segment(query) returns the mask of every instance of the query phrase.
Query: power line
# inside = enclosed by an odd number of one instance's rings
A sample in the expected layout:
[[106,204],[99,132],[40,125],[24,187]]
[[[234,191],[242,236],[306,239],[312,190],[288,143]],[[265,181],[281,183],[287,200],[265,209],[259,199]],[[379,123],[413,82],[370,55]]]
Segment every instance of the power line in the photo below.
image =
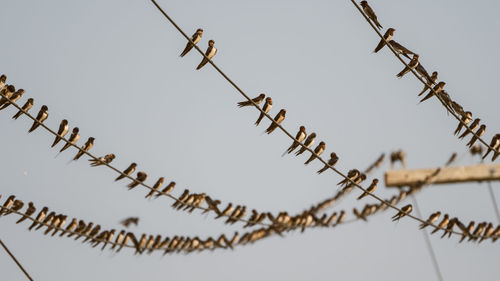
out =
[[488,188],[490,195],[497,219],[497,220],[500,224],[500,213],[499,209],[495,195],[494,191],[492,187],[491,181],[489,181],[487,182]]
[[22,265],[11,252],[8,248],[3,242],[0,238],[0,244],[5,250],[8,254],[21,270],[29,280],[33,281],[33,280],[29,274],[24,268]]

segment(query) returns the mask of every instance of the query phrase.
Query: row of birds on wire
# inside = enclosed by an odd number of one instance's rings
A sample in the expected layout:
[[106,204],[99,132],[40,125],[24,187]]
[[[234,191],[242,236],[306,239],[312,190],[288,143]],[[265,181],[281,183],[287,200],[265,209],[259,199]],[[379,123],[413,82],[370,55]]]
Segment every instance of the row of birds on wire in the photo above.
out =
[[[374,50],[375,53],[379,52],[388,42],[395,51],[409,59],[411,54],[413,56],[406,67],[397,74],[398,79],[402,77],[412,69],[416,71],[426,79],[428,84],[434,86],[432,90],[426,85],[418,95],[419,96],[423,95],[428,90],[430,91],[419,101],[422,102],[429,99],[435,95],[439,95],[444,102],[445,107],[451,112],[454,112],[461,116],[461,121],[453,133],[459,136],[459,139],[463,139],[471,133],[475,131],[467,145],[471,148],[477,140],[485,133],[486,128],[486,124],[480,124],[481,118],[472,119],[472,111],[465,111],[461,105],[451,99],[450,95],[444,90],[445,82],[443,81],[438,82],[438,73],[436,70],[430,75],[419,60],[419,55],[403,46],[392,39],[394,35],[395,28],[388,28],[380,41]],[[492,161],[495,161],[500,154],[500,134],[495,134],[490,143],[489,148],[482,158],[484,159],[493,150],[495,151],[492,157]],[[361,1],[360,3],[366,16],[380,29],[382,28],[374,11],[370,6],[367,1]],[[460,134],[461,130],[466,127],[464,132]]]

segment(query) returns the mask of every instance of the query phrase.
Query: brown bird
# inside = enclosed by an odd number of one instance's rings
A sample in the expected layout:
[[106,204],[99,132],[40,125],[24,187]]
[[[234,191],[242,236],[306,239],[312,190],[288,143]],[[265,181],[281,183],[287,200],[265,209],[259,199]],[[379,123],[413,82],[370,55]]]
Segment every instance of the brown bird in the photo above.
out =
[[362,7],[364,12],[369,19],[380,29],[382,28],[381,24],[379,23],[376,15],[372,8],[371,8],[367,2],[368,1],[361,1],[360,3]]
[[441,212],[439,211],[436,212],[431,214],[428,219],[427,219],[425,223],[420,224],[419,229],[423,229],[428,226],[428,225],[433,224],[438,220],[441,214]]
[[288,149],[281,155],[283,156],[289,154],[299,146],[306,137],[307,134],[304,126],[300,126],[299,130],[296,135],[295,139]]
[[[436,71],[434,71],[431,76],[429,80],[427,81],[431,86],[435,84],[438,78],[438,72]],[[420,96],[426,92],[429,88],[426,84],[423,89],[418,95],[419,96]]]
[[11,103],[15,103],[16,102],[21,98],[24,93],[24,90],[22,89],[20,89],[14,93],[10,98],[10,101],[7,102],[0,107],[0,110],[2,110],[8,107]]
[[486,125],[482,124],[476,132],[472,137],[470,141],[466,144],[470,147],[469,148],[473,146],[473,145],[477,140],[479,138],[483,135],[486,129]]
[[461,121],[458,125],[455,131],[454,130],[454,135],[458,135],[463,127],[464,126],[463,123],[462,124],[463,121],[466,125],[469,124],[472,120],[472,113],[470,111],[466,111],[468,112],[465,112],[465,117],[464,115],[461,119],[462,122]]
[[138,172],[136,176],[136,179],[128,185],[129,190],[134,188],[147,179],[147,174],[144,172]]
[[95,139],[94,137],[89,137],[85,144],[81,147],[81,150],[79,150],[73,159],[74,161],[78,160],[82,155],[83,157],[84,152],[88,152],[93,146]]
[[457,157],[457,153],[455,151],[450,157],[446,163],[445,162],[445,166],[449,166],[450,165],[455,161]]
[[164,182],[164,177],[160,177],[154,185],[152,189],[145,197],[146,198],[151,198],[154,194],[160,187]]
[[60,232],[59,237],[61,237],[68,232],[71,232],[76,228],[77,224],[77,219],[75,218],[74,217],[68,226],[67,226],[65,230],[61,231],[61,234]]
[[484,232],[481,238],[478,243],[480,243],[484,240],[488,238],[493,234],[494,230],[493,224],[492,223],[488,223],[487,227],[484,230]]
[[442,220],[438,225],[431,233],[431,234],[435,234],[434,233],[439,231],[439,230],[443,229],[448,225],[449,221],[449,215],[447,214],[445,214]]
[[227,207],[219,214],[217,215],[215,219],[217,219],[224,216],[228,216],[232,211],[233,213],[233,207],[232,203],[228,203]]
[[197,29],[195,33],[192,35],[191,40],[194,43],[188,42],[185,48],[181,54],[180,53],[180,57],[182,57],[186,55],[194,46],[194,44],[196,44],[201,40],[203,32],[203,29],[199,28],[200,29]]
[[10,208],[13,204],[15,199],[15,197],[14,195],[10,195],[6,200],[3,205],[3,208],[0,209],[0,217],[3,213],[7,214],[8,213]]
[[434,93],[438,94],[442,91],[446,83],[442,81],[441,81],[436,85],[434,86],[433,90],[430,90],[428,94],[421,100],[420,99],[420,103],[432,97],[432,96],[436,94]]
[[358,197],[357,199],[359,200],[363,198],[369,194],[367,193],[373,193],[375,190],[379,181],[378,179],[373,179],[372,183],[370,185],[367,189],[367,192],[365,192]]
[[[238,102],[238,107],[240,107],[250,106],[254,104],[252,103],[259,104],[265,99],[265,95],[266,94],[262,93],[260,95],[252,99],[251,98],[251,101],[247,101]],[[253,101],[253,103],[252,102],[250,102]]]
[[25,213],[17,222],[16,220],[16,224],[20,223],[25,220],[33,214],[35,213],[36,209],[33,202],[29,202],[28,204],[28,208],[27,208]]
[[157,193],[155,196],[155,198],[157,198],[161,196],[161,195],[165,195],[173,191],[175,187],[176,183],[176,182],[173,181],[169,183],[161,192],[162,193]]
[[471,234],[468,241],[472,241],[470,240],[476,241],[479,237],[481,234],[485,229],[487,225],[486,221],[481,223],[479,223],[476,228]]
[[406,48],[397,42],[393,40],[390,40],[389,43],[390,46],[398,53],[404,56],[409,59],[410,59],[409,55],[414,55],[415,53]]
[[327,163],[329,164],[324,166],[324,167],[317,171],[318,174],[320,174],[327,170],[329,167],[330,166],[334,167],[337,162],[338,162],[339,158],[334,151],[330,154],[330,158]]
[[273,102],[272,101],[271,97],[267,97],[265,102],[262,108],[262,109],[264,112],[263,114],[262,111],[260,114],[258,118],[255,123],[256,126],[258,126],[265,115],[264,113],[267,113],[269,112],[272,107]]
[[394,28],[388,28],[383,37],[385,39],[381,39],[380,41],[376,47],[373,52],[376,53],[384,47],[387,41],[388,42],[393,37],[395,30]]
[[69,138],[68,141],[59,152],[61,153],[62,152],[71,146],[76,144],[80,137],[79,132],[78,134],[80,128],[77,127],[73,128],[72,133]]
[[47,207],[43,207],[41,211],[40,211],[31,225],[30,224],[29,230],[31,230],[33,228],[45,218],[48,211],[48,209]]
[[462,135],[460,135],[459,139],[462,139],[473,131],[477,129],[479,126],[481,120],[480,118],[476,118],[467,129],[467,126],[466,129]]
[[120,224],[127,228],[132,224],[133,224],[138,227],[139,217],[128,217],[120,222]]
[[217,48],[214,47],[214,40],[209,40],[208,45],[208,47],[205,53],[205,56],[197,67],[196,70],[198,70],[202,68],[207,62],[208,64],[209,59],[212,59],[215,55],[217,51]]
[[179,196],[178,200],[173,203],[172,206],[173,208],[177,208],[178,206],[182,206],[184,205],[184,201],[188,198],[189,194],[189,190],[187,189],[186,188],[180,196]]
[[492,150],[493,149],[497,151],[499,150],[500,146],[500,134],[495,134],[492,139],[491,141],[488,149],[484,156],[482,157],[483,161]]
[[20,200],[15,200],[10,208],[10,210],[8,210],[5,212],[5,216],[12,213],[13,212],[18,212],[24,206],[24,202]]
[[268,134],[270,134],[277,128],[279,124],[281,124],[284,119],[285,119],[286,111],[285,109],[281,109],[274,119],[275,122],[272,122],[265,132]]
[[26,102],[22,107],[22,110],[20,110],[11,118],[16,120],[17,119],[24,113],[23,111],[27,112],[32,108],[34,104],[34,100],[33,98],[29,98]]
[[43,105],[37,115],[36,119],[33,123],[32,127],[30,128],[28,132],[32,132],[40,126],[40,124],[44,122],[48,117],[48,107],[45,105]]
[[9,99],[13,96],[16,91],[15,92],[15,88],[13,85],[9,85],[7,86],[2,88],[0,91],[0,93],[4,94],[0,98],[0,106],[2,106],[7,103],[8,103]]
[[352,181],[354,181],[360,174],[359,170],[355,169],[353,169],[349,171],[346,178],[340,181],[337,185],[343,186],[341,185],[346,185]]
[[459,218],[455,218],[457,217],[450,219],[450,220],[445,230],[444,231],[443,235],[440,237],[442,238],[448,234],[450,238],[453,231],[454,226],[455,226],[458,219]]
[[397,214],[392,217],[392,221],[396,221],[407,215],[411,213],[412,209],[412,205],[410,204],[409,204],[405,206],[401,208],[401,209]]
[[419,56],[418,54],[414,54],[412,59],[411,60],[408,64],[408,66],[405,66],[405,67],[402,71],[397,74],[397,77],[400,78],[402,77],[412,69],[414,69],[419,65],[419,61],[418,60]]
[[120,180],[126,177],[126,176],[130,176],[135,170],[137,165],[136,163],[131,163],[122,173],[124,174],[120,174],[115,180],[116,181]]
[[68,133],[69,129],[68,120],[64,119],[63,119],[60,124],[57,134],[53,143],[51,146],[52,147],[53,147]]
[[0,77],[0,90],[4,88],[5,84],[7,78],[6,75],[2,74]]
[[316,137],[316,133],[313,132],[308,136],[304,142],[304,146],[300,146],[302,147],[294,154],[297,156],[303,153],[309,148],[313,145]]
[[91,166],[94,167],[102,165],[111,163],[114,160],[115,156],[115,155],[111,153],[104,156],[100,157],[96,159],[89,159],[89,160],[91,163],[92,161]]
[[318,145],[314,150],[314,152],[310,157],[304,164],[305,165],[309,164],[312,161],[322,154],[324,151],[326,146],[325,142],[321,141]]

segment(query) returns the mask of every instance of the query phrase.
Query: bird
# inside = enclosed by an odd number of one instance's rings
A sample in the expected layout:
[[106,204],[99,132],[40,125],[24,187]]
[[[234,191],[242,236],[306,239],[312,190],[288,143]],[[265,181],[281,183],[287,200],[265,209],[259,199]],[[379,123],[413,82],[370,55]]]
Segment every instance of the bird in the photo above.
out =
[[30,224],[29,230],[30,230],[34,227],[40,222],[44,219],[48,211],[48,209],[47,207],[43,207],[41,211],[40,211],[31,225]]
[[366,1],[361,1],[360,3],[363,9],[364,13],[368,16],[370,20],[372,20],[375,25],[380,29],[382,28],[381,24],[379,23],[376,15],[373,10]]
[[185,189],[181,195],[178,198],[172,205],[172,206],[174,209],[178,207],[178,206],[182,206],[184,205],[184,201],[189,197],[189,189]]
[[65,145],[61,148],[60,153],[62,152],[71,146],[76,144],[80,137],[79,133],[79,129],[80,128],[76,127],[74,129],[73,127],[72,133],[69,138],[67,143],[66,141]]
[[261,112],[258,118],[255,123],[256,126],[258,126],[265,115],[264,113],[268,113],[272,107],[273,102],[272,101],[271,97],[267,97],[264,104],[262,108],[263,112]]
[[9,212],[9,210],[12,205],[13,205],[15,198],[15,196],[14,195],[10,195],[6,200],[3,205],[3,208],[0,209],[0,217],[3,213],[8,214]]
[[438,220],[441,214],[441,212],[439,211],[436,212],[431,214],[427,220],[426,221],[426,222],[420,224],[419,229],[423,229],[428,226],[428,225],[433,224]]
[[37,115],[36,119],[33,124],[31,128],[29,129],[28,133],[32,132],[40,126],[40,124],[44,122],[48,117],[48,107],[45,105],[43,105]]
[[407,58],[410,59],[409,55],[414,55],[415,53],[406,48],[399,43],[393,40],[391,40],[390,39],[389,44],[397,53],[401,54]]
[[33,98],[29,98],[26,102],[22,107],[22,110],[20,110],[11,118],[15,120],[19,118],[23,113],[23,111],[27,112],[32,108],[34,104],[34,100]]
[[18,224],[25,220],[33,214],[35,213],[36,209],[33,202],[29,202],[28,204],[28,208],[26,210],[24,215],[17,221],[16,220],[16,224]]
[[9,210],[6,211],[5,216],[12,213],[13,212],[18,212],[24,206],[24,202],[20,200],[15,200],[12,204],[12,205]]
[[337,162],[338,162],[339,158],[335,152],[333,152],[330,154],[330,158],[327,163],[329,164],[324,166],[324,167],[317,171],[318,174],[320,174],[327,170],[329,167],[330,166],[334,167]]
[[137,165],[135,162],[133,162],[116,178],[115,181],[118,181],[126,177],[126,176],[130,176],[135,170]]
[[165,195],[173,191],[175,187],[176,183],[176,182],[173,181],[169,183],[161,192],[156,194],[155,197],[156,198],[160,197],[161,195]]
[[465,230],[462,230],[462,236],[460,240],[459,239],[459,243],[463,242],[463,240],[467,237],[471,237],[471,235],[475,225],[475,223],[474,221],[470,221],[468,225]]
[[81,147],[81,150],[79,150],[73,159],[75,161],[79,159],[84,153],[84,152],[88,152],[93,146],[95,139],[94,137],[89,137],[85,144]]
[[2,88],[2,90],[0,90],[0,92],[3,96],[0,97],[0,106],[2,106],[7,103],[8,103],[10,98],[13,96],[16,91],[15,92],[15,88],[13,85],[9,85],[7,86]]
[[484,230],[484,232],[481,238],[478,243],[480,243],[484,240],[488,238],[493,234],[494,230],[493,224],[492,223],[488,223],[487,227]]
[[77,225],[77,221],[79,221],[75,218],[73,218],[69,224],[66,228],[67,229],[62,230],[60,234],[59,233],[59,237],[61,237],[65,234],[69,232],[73,232],[73,231]]
[[[427,81],[430,86],[431,84],[431,86],[435,84],[438,78],[438,72],[436,71],[434,71],[431,76],[429,80]],[[419,96],[420,96],[426,92],[429,88],[426,84],[423,89],[418,95]]]
[[476,241],[480,235],[485,229],[487,225],[486,221],[481,223],[479,223],[476,228],[471,234],[468,241],[472,241],[470,240]]
[[186,55],[194,46],[194,44],[196,44],[201,40],[203,32],[203,29],[200,28],[199,27],[193,35],[192,34],[191,41],[194,43],[188,42],[185,48],[181,54],[180,53],[180,57],[182,57]]
[[450,165],[455,161],[457,157],[457,153],[455,151],[450,157],[446,163],[445,166],[449,166]]
[[282,122],[285,119],[286,111],[285,109],[281,109],[275,117],[274,120],[276,122],[272,122],[265,132],[268,134],[271,134]]
[[408,64],[408,66],[405,66],[405,67],[402,71],[397,74],[397,77],[400,78],[402,77],[412,69],[414,69],[419,65],[419,61],[418,60],[419,56],[418,54],[414,54],[412,59],[411,60]]
[[120,222],[120,224],[127,228],[132,224],[135,224],[133,225],[138,226],[139,218],[137,217],[129,217],[125,219]]
[[454,225],[455,227],[457,220],[458,222],[458,218],[455,217],[451,219],[450,220],[445,230],[441,237],[442,238],[446,236],[448,234],[450,238],[453,231]]
[[53,147],[68,133],[69,129],[68,120],[64,119],[63,119],[60,124],[57,134],[54,141],[51,146],[52,147]]
[[252,101],[245,101],[239,102],[237,103],[238,107],[242,107],[249,106],[253,105],[253,103],[257,104],[257,105],[261,103],[265,98],[265,94],[263,93],[260,94],[260,95],[252,99],[250,100]]
[[306,137],[307,135],[306,130],[304,126],[300,126],[295,138],[295,139],[288,149],[282,154],[282,157],[287,154],[289,154],[298,147],[300,143],[302,143]]
[[411,213],[412,209],[412,205],[410,204],[407,205],[402,207],[400,211],[397,214],[392,217],[392,221],[396,221],[407,215]]
[[208,47],[205,53],[205,56],[197,67],[196,70],[198,70],[202,68],[208,61],[214,57],[217,51],[217,48],[214,47],[215,42],[213,41],[215,40],[209,40],[208,45]]
[[305,165],[309,164],[312,161],[322,154],[324,151],[326,146],[325,142],[321,141],[318,145],[314,150],[314,152],[310,157],[304,164]]
[[497,150],[500,148],[500,134],[495,134],[492,139],[489,146],[487,151],[483,157],[482,156],[483,161],[487,156],[492,150],[492,149]]
[[477,140],[479,138],[484,134],[486,129],[486,125],[482,124],[476,132],[472,137],[470,141],[466,144],[470,147],[469,148],[473,146],[473,145]]
[[304,142],[303,146],[295,153],[296,156],[300,155],[303,153],[309,148],[313,145],[316,137],[316,133],[313,132],[308,136]]
[[147,178],[147,174],[144,172],[138,172],[135,180],[128,185],[129,190],[137,186],[141,183],[145,181]]
[[111,153],[104,156],[100,157],[96,159],[90,159],[88,160],[92,163],[90,164],[93,168],[94,167],[102,165],[111,163],[114,160],[115,156],[115,155]]
[[217,219],[224,216],[228,216],[230,212],[231,213],[233,211],[233,207],[232,203],[228,203],[227,207],[218,215],[217,215],[215,219]]
[[2,74],[0,77],[0,90],[4,88],[3,87],[5,86],[6,79],[7,79],[6,75]]
[[10,97],[10,101],[7,102],[0,107],[0,110],[2,110],[8,107],[11,103],[15,103],[16,102],[21,98],[24,93],[24,91],[23,89],[19,89]]
[[340,181],[337,185],[341,185],[339,186],[345,185],[357,178],[360,174],[359,170],[355,169],[353,169],[348,172],[347,177]]
[[433,89],[429,91],[429,92],[424,98],[420,100],[420,103],[432,97],[433,95],[438,94],[442,91],[446,83],[442,81],[441,81],[436,85],[435,85]]
[[165,179],[164,177],[160,177],[154,185],[150,191],[145,197],[145,198],[149,198],[153,196],[154,194],[159,188],[163,183]]
[[420,62],[415,68],[415,71],[421,75],[427,82],[427,83],[432,85],[436,82],[431,82],[432,78],[431,77],[427,71]]
[[449,215],[447,214],[445,214],[442,220],[438,225],[431,233],[432,234],[433,234],[438,231],[445,228],[448,225],[449,221]]
[[393,28],[388,28],[383,37],[385,39],[381,39],[377,46],[376,47],[373,52],[376,53],[384,47],[387,41],[388,42],[394,35],[395,29]]
[[469,124],[472,120],[472,113],[470,111],[466,111],[468,112],[465,112],[465,117],[464,115],[461,119],[462,123],[461,121],[454,132],[454,135],[458,135],[463,127],[465,122],[465,125]]
[[477,129],[481,120],[480,118],[476,118],[471,124],[470,126],[466,127],[466,129],[462,135],[460,135],[459,139],[462,139],[473,131]]
[[369,194],[367,193],[373,193],[375,190],[379,181],[379,180],[375,178],[367,189],[367,192],[365,192],[358,197],[357,200],[359,200],[363,198]]

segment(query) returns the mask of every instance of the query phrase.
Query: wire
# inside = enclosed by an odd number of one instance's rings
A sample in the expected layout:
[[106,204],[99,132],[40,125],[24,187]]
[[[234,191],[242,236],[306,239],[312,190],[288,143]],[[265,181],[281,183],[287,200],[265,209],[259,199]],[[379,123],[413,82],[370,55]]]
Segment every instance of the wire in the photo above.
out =
[[497,201],[495,197],[495,194],[492,187],[491,182],[492,181],[488,181],[487,184],[488,184],[488,188],[493,205],[497,219],[497,220],[500,224],[500,213],[499,208],[497,204]]
[[5,250],[8,254],[21,270],[29,280],[33,281],[32,277],[29,274],[24,268],[22,265],[11,252],[8,248],[3,242],[0,238],[0,244]]

